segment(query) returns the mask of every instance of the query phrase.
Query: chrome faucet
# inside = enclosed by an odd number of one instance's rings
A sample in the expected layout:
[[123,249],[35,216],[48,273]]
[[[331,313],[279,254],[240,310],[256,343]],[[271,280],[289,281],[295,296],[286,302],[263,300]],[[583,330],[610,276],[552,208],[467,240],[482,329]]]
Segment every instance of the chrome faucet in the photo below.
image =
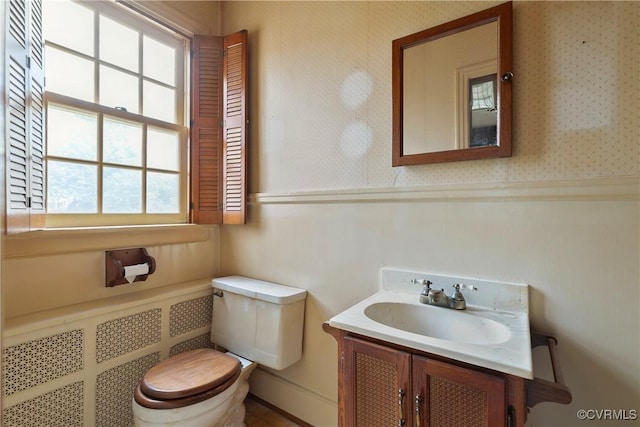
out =
[[460,290],[462,288],[475,291],[477,288],[473,286],[458,283],[453,285],[454,291],[451,296],[447,296],[443,289],[437,289],[431,288],[432,282],[428,280],[421,280],[413,279],[412,282],[425,285],[420,294],[420,302],[424,304],[432,305],[461,310],[466,309],[466,301]]

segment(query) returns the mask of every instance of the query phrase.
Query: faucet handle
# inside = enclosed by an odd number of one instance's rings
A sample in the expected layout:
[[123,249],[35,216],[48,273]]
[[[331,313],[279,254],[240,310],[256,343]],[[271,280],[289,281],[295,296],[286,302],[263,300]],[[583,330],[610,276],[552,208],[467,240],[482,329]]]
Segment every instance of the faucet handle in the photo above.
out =
[[478,289],[475,286],[458,283],[457,283],[453,285],[454,291],[452,294],[451,299],[457,301],[464,301],[464,297],[460,290],[462,288],[474,291]]
[[432,282],[428,280],[424,279],[415,279],[415,278],[411,280],[411,283],[425,285],[420,293],[420,302],[424,304],[426,304],[429,299],[429,294],[432,290],[431,289]]
[[420,284],[424,285],[427,289],[431,289],[430,288],[433,283],[430,281],[426,279],[415,279],[415,278],[411,280],[411,283],[416,284]]
[[411,279],[411,283],[414,283],[418,285],[424,285],[424,288],[422,288],[422,294],[425,295],[431,290],[431,285],[433,285],[433,281],[432,283],[431,280],[423,279]]
[[474,286],[460,283],[457,283],[452,286],[454,287],[456,292],[459,292],[461,288],[464,289],[471,290],[469,291],[474,291],[478,290],[478,288]]
[[463,295],[460,291],[461,288],[472,290],[477,290],[477,288],[471,285],[461,284],[462,283],[457,283],[453,285],[454,291],[449,299],[449,306],[452,308],[462,310],[466,309],[466,301]]

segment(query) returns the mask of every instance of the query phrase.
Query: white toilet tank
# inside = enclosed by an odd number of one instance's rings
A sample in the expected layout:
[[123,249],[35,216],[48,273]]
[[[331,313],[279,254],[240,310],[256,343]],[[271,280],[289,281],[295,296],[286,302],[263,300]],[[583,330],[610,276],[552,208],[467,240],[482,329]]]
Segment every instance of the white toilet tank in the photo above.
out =
[[302,354],[302,344],[306,290],[239,276],[228,276],[211,280],[215,292],[222,291],[222,296],[214,296],[211,341],[238,355],[273,369],[280,370],[286,368],[300,359]]

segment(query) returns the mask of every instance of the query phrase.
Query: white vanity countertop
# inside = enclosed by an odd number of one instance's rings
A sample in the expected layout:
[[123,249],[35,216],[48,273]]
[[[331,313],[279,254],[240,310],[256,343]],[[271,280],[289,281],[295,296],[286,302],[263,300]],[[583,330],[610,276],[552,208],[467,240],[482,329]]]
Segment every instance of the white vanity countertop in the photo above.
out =
[[[382,269],[382,290],[328,320],[331,326],[351,332],[471,364],[501,372],[529,379],[533,378],[528,307],[528,285],[498,282],[391,269]],[[469,316],[478,316],[478,324],[482,324],[487,319],[495,321],[505,326],[509,331],[507,339],[497,344],[477,344],[446,339],[440,339],[395,328],[373,320],[364,313],[368,306],[382,302],[389,302],[415,305],[423,309],[448,311],[442,315],[453,316],[459,314],[472,321]],[[426,306],[418,301],[423,285],[412,283],[413,279],[427,279],[433,282],[432,288],[444,288],[448,296],[453,283],[462,283],[478,287],[477,291],[463,290],[468,309],[460,311],[444,307]]]

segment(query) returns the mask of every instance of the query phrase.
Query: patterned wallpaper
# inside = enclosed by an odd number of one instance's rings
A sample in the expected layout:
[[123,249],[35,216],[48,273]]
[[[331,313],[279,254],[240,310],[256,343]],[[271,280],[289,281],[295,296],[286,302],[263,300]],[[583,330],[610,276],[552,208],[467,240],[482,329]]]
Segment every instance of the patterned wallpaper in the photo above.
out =
[[514,2],[514,154],[512,158],[391,168],[391,40],[491,6],[495,2],[222,2],[224,32],[247,28],[250,36],[252,116],[251,127],[251,192],[276,192],[440,184],[539,181],[637,175],[640,169],[638,112],[640,108],[639,55],[640,2]]
[[531,4],[527,3],[516,9],[515,22],[516,33],[514,59],[522,78],[518,80],[515,96],[515,117],[516,155],[508,177],[516,181],[611,176],[638,175],[640,166],[639,158],[640,132],[638,119],[640,86],[639,53],[640,4],[636,2],[551,3],[537,2]]

